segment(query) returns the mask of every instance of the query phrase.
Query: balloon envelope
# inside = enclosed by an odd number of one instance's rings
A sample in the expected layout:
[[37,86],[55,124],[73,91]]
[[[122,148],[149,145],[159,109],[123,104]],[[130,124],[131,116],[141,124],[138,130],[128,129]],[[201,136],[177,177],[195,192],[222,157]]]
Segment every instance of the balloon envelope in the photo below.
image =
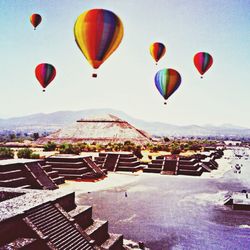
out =
[[37,79],[42,87],[45,88],[52,82],[56,75],[56,70],[54,66],[50,64],[46,63],[42,63],[38,65],[37,66],[35,70],[35,74]]
[[157,62],[163,57],[166,52],[166,49],[164,44],[159,42],[154,42],[156,43],[151,44],[150,49],[150,53],[154,60]]
[[155,76],[155,83],[156,87],[165,100],[166,100],[177,90],[181,83],[181,77],[179,73],[176,70],[172,69],[163,69],[159,71],[158,71]]
[[213,59],[211,55],[209,53],[205,52],[197,52],[199,53],[195,54],[194,59],[193,57],[194,64],[197,69],[202,76],[210,67],[211,67],[213,63]]
[[116,50],[120,43],[122,39],[124,31],[123,29],[123,25],[119,17],[112,12],[108,10],[102,9],[92,9],[81,14],[77,19],[75,23],[74,30],[75,41],[85,57],[92,66],[95,69],[99,68],[102,63]]
[[32,14],[30,17],[30,21],[34,28],[35,30],[37,26],[41,23],[42,19],[42,17],[38,14]]

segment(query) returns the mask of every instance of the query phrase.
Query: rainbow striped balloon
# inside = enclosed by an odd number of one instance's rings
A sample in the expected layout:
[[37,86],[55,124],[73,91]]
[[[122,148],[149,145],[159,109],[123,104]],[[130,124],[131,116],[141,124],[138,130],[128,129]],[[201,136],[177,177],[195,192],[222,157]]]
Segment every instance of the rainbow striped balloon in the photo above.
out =
[[112,12],[108,10],[102,9],[92,9],[81,14],[77,19],[74,26],[74,32],[75,40],[79,48],[82,52],[85,57],[92,66],[95,69],[99,68],[102,63],[116,50],[120,43],[123,37],[124,30],[123,25],[119,17]]
[[155,76],[155,83],[156,87],[165,100],[166,100],[177,90],[181,83],[181,77],[180,75],[176,70],[172,69],[168,68],[170,69],[163,69],[157,72]]
[[44,89],[43,91],[45,91],[45,88],[52,82],[56,75],[56,70],[54,66],[50,64],[46,63],[40,63],[42,64],[37,65],[35,69],[35,73],[36,77],[40,84]]
[[42,19],[42,17],[38,14],[32,14],[30,17],[30,21],[34,28],[35,30],[37,26],[41,23]]
[[213,59],[211,55],[209,53],[205,52],[197,52],[199,53],[195,54],[194,59],[193,57],[194,64],[197,69],[201,75],[201,79],[202,77],[202,75],[211,67],[213,63]]
[[150,53],[154,60],[155,60],[156,64],[157,64],[158,61],[163,57],[166,52],[166,48],[164,44],[159,42],[156,42],[150,45]]

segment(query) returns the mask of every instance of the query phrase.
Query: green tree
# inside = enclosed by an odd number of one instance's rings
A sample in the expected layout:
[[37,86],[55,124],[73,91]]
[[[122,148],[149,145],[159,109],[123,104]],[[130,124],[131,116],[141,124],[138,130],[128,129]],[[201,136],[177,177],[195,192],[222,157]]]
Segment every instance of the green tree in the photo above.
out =
[[9,137],[11,141],[15,139],[16,139],[16,135],[14,134],[10,134]]
[[180,154],[181,150],[181,148],[176,144],[172,144],[170,148],[171,155],[172,154]]
[[34,140],[37,140],[39,137],[39,133],[36,132],[35,134],[34,132],[32,136]]
[[134,155],[138,158],[141,159],[143,158],[143,156],[141,152],[141,146],[136,146],[133,150]]
[[163,137],[164,142],[166,143],[170,141],[171,140],[167,137]]
[[12,149],[5,147],[0,147],[0,160],[6,159],[10,159],[14,158],[14,151]]
[[49,141],[48,142],[48,143],[44,145],[44,151],[54,151],[56,149],[57,145],[56,143]]
[[32,156],[31,155],[33,154],[33,150],[32,150],[28,148],[26,148],[18,150],[17,154],[18,158],[22,158],[31,159]]
[[39,159],[40,157],[40,155],[36,153],[32,153],[30,156],[31,159]]
[[59,146],[59,150],[60,154],[80,154],[81,150],[81,147],[79,145],[75,145],[66,143],[64,143]]

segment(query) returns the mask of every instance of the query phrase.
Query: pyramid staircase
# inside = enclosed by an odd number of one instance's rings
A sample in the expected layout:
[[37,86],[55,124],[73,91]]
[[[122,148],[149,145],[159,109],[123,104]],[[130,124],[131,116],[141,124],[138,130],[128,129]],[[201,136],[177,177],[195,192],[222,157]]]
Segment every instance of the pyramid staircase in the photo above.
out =
[[70,179],[80,179],[99,178],[105,176],[105,174],[92,160],[90,156],[86,157],[75,155],[70,155],[63,154],[65,155],[59,155],[48,157],[46,160],[46,167],[51,169],[53,171],[59,172],[58,173],[61,178]]
[[141,169],[140,163],[137,158],[133,153],[128,153],[110,152],[106,152],[104,153],[99,153],[99,157],[95,157],[95,163],[103,169],[105,169],[109,171],[129,171],[133,172],[137,171]]
[[144,172],[157,173],[165,174],[170,175],[186,175],[199,176],[204,172],[210,172],[211,168],[208,166],[199,161],[196,157],[178,157],[162,156],[158,156],[155,160],[151,160],[153,161],[147,165],[149,166],[143,170]]
[[[27,209],[17,215],[15,214],[11,217],[0,222],[0,249],[35,249],[70,250],[89,250],[93,249],[98,250],[124,250],[123,243],[123,235],[117,234],[109,233],[108,229],[109,229],[108,221],[96,220],[92,218],[92,206],[76,206],[75,201],[75,193],[62,194],[58,196],[55,192],[55,198],[49,198],[43,202],[37,204],[35,198],[38,194],[36,190],[30,201],[26,196],[25,200],[27,203]],[[40,195],[46,197],[46,194],[41,192]],[[28,192],[24,190],[23,195]],[[54,192],[52,191],[44,191],[47,192]],[[29,196],[31,191],[29,191]]]
[[61,208],[59,204],[46,203],[27,212],[27,216],[23,219],[27,225],[31,227],[37,233],[37,237],[46,242],[47,245],[52,249],[64,250],[73,249],[89,250],[94,249],[90,243],[90,238],[68,217],[66,212]]
[[46,161],[44,161],[39,163],[41,167],[54,182],[55,183],[58,185],[65,183],[65,180],[63,176],[59,176],[59,172],[55,170],[52,169],[52,166],[47,164]]
[[0,165],[0,187],[24,188],[43,189],[54,189],[58,188],[57,184],[44,170],[41,166],[43,161],[37,160],[20,162],[19,160],[12,160],[4,162],[6,164]]
[[154,173],[158,173],[170,175],[174,175],[178,173],[176,173],[177,159],[170,158],[166,156],[159,156],[150,163],[149,163],[147,168],[144,168],[144,172]]

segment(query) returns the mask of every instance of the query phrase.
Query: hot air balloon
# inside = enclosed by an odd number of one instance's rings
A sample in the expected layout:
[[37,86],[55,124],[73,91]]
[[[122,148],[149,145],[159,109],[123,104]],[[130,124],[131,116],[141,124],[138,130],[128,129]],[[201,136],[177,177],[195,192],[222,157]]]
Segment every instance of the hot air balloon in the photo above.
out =
[[159,42],[154,42],[156,43],[151,44],[150,49],[150,53],[154,60],[155,60],[157,66],[157,63],[164,55],[166,51],[165,45]]
[[30,17],[30,21],[34,28],[34,30],[35,30],[37,26],[41,23],[42,19],[42,17],[38,14],[32,14]]
[[194,59],[193,57],[194,64],[197,69],[201,75],[201,79],[203,75],[210,67],[211,67],[213,63],[213,59],[211,55],[209,53],[203,52],[197,52],[199,53],[195,54]]
[[54,66],[50,64],[46,63],[42,63],[36,66],[35,73],[36,77],[40,84],[44,89],[43,88],[43,92],[45,92],[45,88],[52,82],[56,75],[56,70]]
[[[123,25],[119,17],[112,12],[108,10],[102,9],[92,9],[81,14],[77,19],[74,26],[74,32],[75,40],[79,48],[87,60],[94,69],[98,69],[103,62],[116,50],[120,43],[122,39],[124,30],[123,29]],[[91,76],[96,77],[97,75],[96,73]]]
[[[163,69],[157,72],[155,76],[155,83],[156,87],[165,100],[166,100],[177,90],[181,83],[181,77],[179,73],[176,70],[172,69],[168,68],[170,69]],[[166,104],[166,102],[163,103]]]

